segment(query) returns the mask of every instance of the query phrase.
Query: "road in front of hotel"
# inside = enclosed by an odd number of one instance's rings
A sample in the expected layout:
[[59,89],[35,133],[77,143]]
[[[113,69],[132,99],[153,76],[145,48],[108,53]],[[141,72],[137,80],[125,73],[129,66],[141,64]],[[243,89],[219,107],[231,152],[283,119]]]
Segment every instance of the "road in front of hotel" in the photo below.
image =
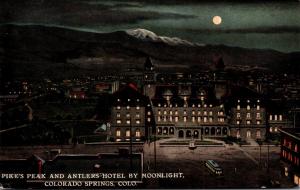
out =
[[[293,186],[292,182],[287,179],[282,172],[282,165],[280,161],[280,147],[272,146],[261,146],[261,150],[259,146],[249,146],[241,147],[237,145],[231,145],[202,147],[198,146],[195,150],[191,150],[186,146],[160,146],[160,140],[155,143],[145,144],[144,147],[144,162],[145,164],[144,169],[153,172],[183,172],[185,177],[182,179],[158,179],[145,180],[145,187],[152,188],[260,188],[267,185],[270,180],[281,182],[281,187],[288,188],[294,187]],[[205,161],[209,159],[214,159],[223,169],[224,177],[220,178],[211,173],[204,165]],[[154,148],[154,144],[156,144],[156,148]]]

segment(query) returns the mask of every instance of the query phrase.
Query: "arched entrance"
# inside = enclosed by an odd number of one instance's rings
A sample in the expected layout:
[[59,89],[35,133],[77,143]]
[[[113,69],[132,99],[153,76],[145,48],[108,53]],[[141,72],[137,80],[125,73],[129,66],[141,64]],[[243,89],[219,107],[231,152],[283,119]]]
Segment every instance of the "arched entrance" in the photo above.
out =
[[198,130],[194,130],[193,137],[193,138],[198,139],[199,137],[199,131]]
[[183,130],[180,130],[178,133],[178,138],[183,138],[184,137],[184,133]]
[[187,130],[186,133],[186,138],[191,138],[191,134],[192,135],[190,130]]

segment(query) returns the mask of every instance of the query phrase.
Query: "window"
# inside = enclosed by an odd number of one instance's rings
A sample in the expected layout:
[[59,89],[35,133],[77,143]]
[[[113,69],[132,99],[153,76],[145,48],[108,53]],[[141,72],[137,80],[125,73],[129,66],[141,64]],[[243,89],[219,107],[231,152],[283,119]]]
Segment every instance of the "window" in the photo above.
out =
[[147,113],[148,116],[152,114],[151,113],[149,110]]
[[136,109],[139,110],[140,108],[140,106],[136,106]]
[[167,111],[164,111],[164,115],[167,115]]
[[121,120],[119,119],[116,120],[117,124],[121,124]]
[[136,124],[140,124],[141,122],[141,120],[137,119],[136,122]]
[[178,111],[175,111],[175,115],[178,115]]
[[239,113],[237,113],[237,118],[240,118],[241,116],[241,114]]
[[184,110],[183,114],[186,115],[188,113]]
[[204,117],[203,119],[206,124],[207,121],[207,117]]
[[219,118],[219,122],[223,123],[224,122],[224,118]]
[[117,99],[118,102],[120,102],[120,99]]
[[249,121],[248,119],[246,122],[247,125],[250,125],[251,123],[250,119]]
[[248,130],[246,134],[247,138],[250,138],[251,136],[251,132]]
[[140,114],[138,112],[136,115],[136,118],[140,118]]
[[157,118],[158,122],[162,121],[161,120],[161,117],[159,115]]
[[198,122],[201,122],[201,117],[197,117]]
[[269,130],[271,132],[273,132],[273,128],[271,126]]
[[138,128],[135,132],[135,135],[138,139],[141,135],[140,130]]
[[196,117],[192,116],[192,122],[195,122],[195,118]]
[[117,115],[117,118],[120,118],[121,114],[120,116],[120,113],[117,113],[116,117]]
[[213,122],[213,118],[211,117],[209,117],[209,122],[212,123]]
[[178,116],[175,117],[175,122],[178,122]]
[[130,137],[130,130],[128,129],[126,129],[125,135],[126,137]]
[[256,138],[261,138],[261,131],[259,130],[257,130],[256,134]]
[[269,118],[270,121],[272,121],[272,115],[270,115]]
[[262,118],[261,117],[260,113],[256,113],[256,118],[258,119]]
[[223,116],[223,111],[219,111],[221,112],[218,112],[218,115]]
[[195,111],[192,111],[192,115],[195,115]]
[[128,99],[128,103],[129,102],[132,100]]
[[247,108],[245,109],[250,110],[250,105],[247,105]]
[[204,111],[204,115],[207,115],[207,111]]
[[130,109],[130,106],[127,106],[126,109]]
[[151,118],[149,116],[147,119],[148,122],[151,122]]
[[257,105],[257,110],[260,110],[260,105]]
[[251,114],[249,113],[247,113],[246,116],[247,119],[250,119],[251,118]]
[[121,131],[122,130],[118,129],[116,131],[116,136],[119,137],[121,136]]
[[171,115],[174,113],[171,111],[168,113]]
[[279,120],[282,121],[282,115],[279,115]]
[[237,105],[237,110],[240,110],[240,105]]
[[277,121],[277,115],[274,115],[274,120]]
[[158,111],[158,115],[161,115],[161,111],[159,109]]
[[260,125],[261,123],[258,119],[256,122],[257,125]]
[[209,114],[211,117],[213,115],[212,111],[210,111]]
[[240,123],[239,119],[237,122],[236,120],[236,124],[239,125]]
[[277,132],[278,130],[277,126],[276,128],[275,126],[274,132]]
[[126,117],[130,117],[130,114],[128,113],[127,112]]
[[122,108],[119,106],[117,106],[117,110],[120,110]]
[[126,120],[126,124],[130,124],[130,120]]
[[183,118],[184,122],[188,121],[187,120],[187,117],[185,115]]
[[171,115],[169,119],[171,123],[173,119],[173,118]]

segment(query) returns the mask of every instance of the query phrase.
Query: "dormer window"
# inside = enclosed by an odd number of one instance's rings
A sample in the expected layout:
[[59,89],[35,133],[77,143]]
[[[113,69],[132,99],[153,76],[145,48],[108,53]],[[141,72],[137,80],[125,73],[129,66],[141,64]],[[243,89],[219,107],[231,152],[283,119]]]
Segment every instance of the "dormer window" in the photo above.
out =
[[240,110],[240,105],[237,105],[237,110]]
[[250,105],[247,105],[247,110],[250,110]]
[[257,110],[260,110],[260,105],[257,105]]

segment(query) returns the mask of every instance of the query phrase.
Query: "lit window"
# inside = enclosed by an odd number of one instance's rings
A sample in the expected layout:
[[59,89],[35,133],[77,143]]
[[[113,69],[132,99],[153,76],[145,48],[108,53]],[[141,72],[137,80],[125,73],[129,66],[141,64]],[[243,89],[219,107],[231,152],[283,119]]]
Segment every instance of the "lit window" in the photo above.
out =
[[271,126],[269,130],[271,132],[273,132],[273,128]]
[[178,111],[175,111],[175,115],[178,115]]
[[120,102],[120,99],[117,99],[118,102]]
[[201,111],[198,111],[198,115],[201,115]]
[[282,121],[282,115],[279,115],[279,120]]
[[130,109],[130,106],[127,106],[126,109]]
[[161,115],[161,111],[159,109],[158,114],[159,115]]
[[207,117],[204,117],[203,119],[206,124],[207,121]]
[[185,111],[182,113],[185,115],[188,113]]
[[160,116],[157,117],[158,122],[162,121],[161,120]]
[[261,122],[259,120],[256,122],[258,126],[259,124],[260,126]]
[[198,122],[201,122],[201,117],[197,117]]
[[167,111],[164,111],[164,115],[168,114],[167,113]]
[[218,115],[223,116],[223,111],[219,111],[221,112],[218,112]]
[[192,111],[192,115],[195,115],[195,111]]
[[136,106],[136,109],[139,110],[140,108],[140,106]]
[[178,122],[178,116],[175,117],[175,122]]
[[250,125],[251,123],[250,119],[249,121],[248,119],[246,122],[247,125]]
[[212,107],[212,104],[210,104],[209,107]]
[[193,115],[192,120],[192,122],[195,122],[195,117]]
[[126,137],[130,137],[130,130],[128,129],[126,129],[125,135]]
[[237,118],[240,118],[241,116],[241,114],[239,113],[237,113]]
[[274,115],[274,120],[277,121],[277,115]]
[[121,130],[117,129],[116,132],[116,136],[119,137],[121,136]]
[[120,113],[117,113],[116,117],[117,115],[117,118],[120,118],[121,114],[120,116]]
[[163,117],[164,122],[168,121],[167,120],[166,116]]
[[212,111],[210,111],[209,114],[211,117],[213,115]]
[[256,135],[257,138],[261,138],[261,131],[259,130],[257,130]]
[[278,128],[276,126],[274,129],[274,132],[277,132],[278,130]]
[[161,107],[161,104],[159,102],[158,107]]
[[237,105],[237,110],[240,110],[240,105]]
[[251,118],[251,114],[249,113],[247,113],[246,118],[249,119]]
[[204,111],[204,115],[207,115],[207,111]]
[[141,135],[140,130],[138,128],[135,132],[135,136],[139,138]]
[[126,124],[130,124],[130,120],[126,120]]
[[128,99],[128,102],[130,102],[130,99]]
[[250,105],[247,105],[247,110],[250,110]]
[[138,102],[141,100],[137,99],[137,103]]
[[200,103],[199,105],[198,103],[198,107],[201,107]]
[[119,119],[116,120],[117,124],[121,124],[121,120]]
[[260,113],[256,113],[256,118],[258,119],[262,118],[261,117]]
[[237,122],[236,120],[236,124],[239,125],[240,123],[239,119]]
[[211,122],[213,122],[213,118],[211,117],[209,117],[209,122],[213,123]]
[[260,106],[258,104],[257,106],[257,110],[260,110]]
[[205,109],[207,106],[205,103],[204,105]]
[[147,119],[148,122],[151,122],[151,118],[149,116]]
[[126,117],[130,117],[130,114],[128,113],[127,112]]
[[117,109],[120,110],[122,108],[119,106],[117,106]]
[[140,119],[136,120],[136,124],[140,124],[142,122],[139,120]]
[[185,115],[183,118],[184,122],[188,121],[187,120],[187,117]]
[[269,118],[270,121],[272,121],[272,115],[270,115]]
[[168,113],[171,115],[174,113],[171,111]]
[[173,118],[174,117],[170,116],[170,122],[172,122]]
[[140,114],[138,112],[136,115],[136,118],[140,118]]

